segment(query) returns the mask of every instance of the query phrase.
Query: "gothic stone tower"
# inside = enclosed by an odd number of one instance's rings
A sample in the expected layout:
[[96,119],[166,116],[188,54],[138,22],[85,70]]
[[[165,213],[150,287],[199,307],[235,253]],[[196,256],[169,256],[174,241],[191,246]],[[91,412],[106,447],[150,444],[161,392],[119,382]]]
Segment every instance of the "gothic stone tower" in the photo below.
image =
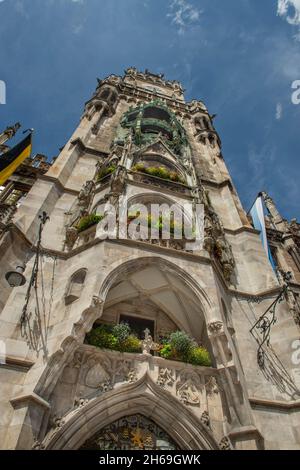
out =
[[[1,228],[1,344],[7,354],[0,367],[1,407],[0,442],[5,449],[45,449],[112,448],[245,449],[300,449],[299,375],[292,359],[294,342],[299,338],[299,331],[284,292],[275,312],[277,320],[270,329],[252,328],[284,288],[275,275],[261,244],[259,234],[251,225],[242,207],[221,153],[221,142],[205,105],[199,101],[185,102],[181,85],[162,76],[129,68],[122,77],[112,75],[100,81],[92,98],[87,102],[79,125],[48,172],[41,174],[10,222]],[[103,238],[97,216],[106,204],[116,205],[121,196],[126,198],[129,206],[136,203],[203,204],[205,208],[205,241],[202,249],[190,251],[185,240]],[[161,357],[157,352],[149,354],[149,343],[178,330],[187,333],[208,350],[212,361],[210,366],[197,365]],[[89,334],[102,324],[115,325],[125,320],[141,330],[149,328],[142,352],[122,352],[89,344]],[[3,275],[24,263],[27,283],[19,287],[10,288]],[[51,217],[45,224],[40,247],[37,240],[43,210]],[[264,335],[270,332],[270,341],[263,342]],[[31,272],[36,276],[30,283]]]

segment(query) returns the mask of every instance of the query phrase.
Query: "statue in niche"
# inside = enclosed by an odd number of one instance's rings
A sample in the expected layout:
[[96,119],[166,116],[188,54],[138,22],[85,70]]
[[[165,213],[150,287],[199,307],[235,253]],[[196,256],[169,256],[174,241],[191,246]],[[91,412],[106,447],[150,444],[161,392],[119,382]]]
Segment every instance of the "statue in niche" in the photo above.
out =
[[111,191],[112,193],[116,193],[120,195],[124,192],[127,174],[127,171],[125,167],[119,166],[116,170],[113,176],[111,184]]
[[204,248],[211,254],[213,253],[221,265],[224,276],[227,281],[229,281],[234,270],[235,262],[230,244],[226,239],[222,222],[212,206],[208,192],[203,189],[201,191],[201,200],[205,207],[205,221],[204,228],[205,232],[204,241]]
[[215,254],[219,261],[222,267],[223,272],[226,279],[227,280],[229,281],[233,272],[235,264],[231,247],[224,235],[223,235],[216,240],[215,247]]
[[88,215],[88,211],[93,195],[95,187],[95,182],[89,179],[83,186],[80,191],[70,210],[66,215],[68,216],[66,227],[66,233],[65,244],[68,250],[72,249],[77,238],[78,234],[75,224],[84,216]]
[[143,354],[150,355],[150,352],[154,345],[152,337],[148,328],[147,327],[144,331],[145,337],[142,343]]
[[67,215],[69,215],[68,226],[72,226],[82,217],[88,214],[88,211],[95,187],[94,181],[88,180],[83,186],[80,191],[77,198],[71,208]]

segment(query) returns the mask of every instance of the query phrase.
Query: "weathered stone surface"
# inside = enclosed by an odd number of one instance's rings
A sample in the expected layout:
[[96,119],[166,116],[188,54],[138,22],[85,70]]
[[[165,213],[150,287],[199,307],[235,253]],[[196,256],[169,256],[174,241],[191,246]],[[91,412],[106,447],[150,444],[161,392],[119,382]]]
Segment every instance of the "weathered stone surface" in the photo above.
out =
[[[242,207],[221,154],[220,141],[205,107],[201,102],[184,103],[181,85],[149,72],[143,74],[130,67],[123,78],[112,76],[99,83],[95,94],[87,104],[79,125],[46,175],[37,181],[15,214],[12,223],[0,240],[1,271],[0,338],[6,349],[6,364],[0,364],[0,443],[4,449],[77,449],[98,430],[127,415],[142,414],[170,432],[170,436],[182,449],[247,449],[262,448],[271,449],[300,448],[299,412],[299,382],[293,360],[293,344],[300,336],[295,318],[300,307],[297,293],[299,277],[296,246],[299,240],[298,225],[295,221],[287,226],[275,211],[278,229],[274,237],[284,238],[278,249],[285,271],[292,270],[295,289],[276,309],[277,321],[272,327],[269,347],[265,344],[266,361],[263,370],[257,364],[258,332],[253,336],[249,330],[276,298],[281,288],[261,244],[259,235],[251,226]],[[166,201],[179,204],[201,202],[205,204],[207,237],[204,249],[191,253],[180,245],[117,239],[102,240],[100,224],[77,234],[77,219],[85,213],[97,212],[101,204],[116,203],[120,194],[134,202]],[[167,136],[157,135],[146,146],[140,146],[121,124],[123,113],[155,100],[159,109],[168,107],[176,117],[186,136],[186,142],[179,152],[176,139],[173,150],[163,141]],[[153,322],[154,335],[144,347],[144,354],[122,353],[97,348],[83,343],[94,322],[118,323],[121,314]],[[183,330],[208,349],[213,360],[212,367],[201,367],[151,356],[151,348],[158,338],[178,329]],[[135,177],[131,169],[138,161],[163,164],[186,176],[184,191],[176,183]],[[39,216],[44,209],[50,217],[42,232],[42,246],[37,283],[28,303],[28,322],[20,328],[20,319],[35,258]],[[26,286],[11,289],[5,281],[4,274],[26,260]],[[119,169],[99,182],[95,175],[104,162],[114,162]],[[158,105],[157,98],[164,101],[164,106]]]

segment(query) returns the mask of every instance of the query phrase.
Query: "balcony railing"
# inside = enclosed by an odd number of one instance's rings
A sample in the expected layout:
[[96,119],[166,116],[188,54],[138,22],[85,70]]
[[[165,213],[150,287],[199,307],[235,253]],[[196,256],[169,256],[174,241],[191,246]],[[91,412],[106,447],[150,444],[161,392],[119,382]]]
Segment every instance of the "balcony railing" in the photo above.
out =
[[[70,372],[73,368],[77,376],[81,377],[77,389],[71,388],[70,394],[60,403],[59,417],[55,419],[56,424],[49,434],[52,435],[59,429],[60,425],[73,417],[76,413],[90,402],[108,391],[137,382],[148,376],[156,385],[172,395],[196,414],[201,421],[209,426],[209,414],[211,410],[215,415],[217,407],[221,410],[221,401],[218,374],[217,369],[210,367],[202,367],[164,359],[160,357],[154,357],[149,354],[123,353],[84,344],[77,349],[68,367]],[[60,395],[58,383],[58,390],[53,393]],[[80,390],[79,396],[76,390]]]
[[169,180],[155,176],[140,172],[131,171],[130,174],[133,180],[147,185],[156,186],[162,188],[164,188],[184,194],[188,196],[190,195],[190,187],[182,183]]

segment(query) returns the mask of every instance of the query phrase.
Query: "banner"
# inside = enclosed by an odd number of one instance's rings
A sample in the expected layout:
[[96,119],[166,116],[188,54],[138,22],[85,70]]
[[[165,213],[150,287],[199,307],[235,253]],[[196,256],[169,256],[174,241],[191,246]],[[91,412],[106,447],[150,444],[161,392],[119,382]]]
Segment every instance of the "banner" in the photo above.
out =
[[264,208],[264,204],[262,196],[258,196],[250,211],[252,217],[254,228],[260,231],[260,237],[262,241],[263,246],[272,266],[272,267],[276,274],[276,268],[275,263],[272,256],[268,242],[267,237],[265,222]]

